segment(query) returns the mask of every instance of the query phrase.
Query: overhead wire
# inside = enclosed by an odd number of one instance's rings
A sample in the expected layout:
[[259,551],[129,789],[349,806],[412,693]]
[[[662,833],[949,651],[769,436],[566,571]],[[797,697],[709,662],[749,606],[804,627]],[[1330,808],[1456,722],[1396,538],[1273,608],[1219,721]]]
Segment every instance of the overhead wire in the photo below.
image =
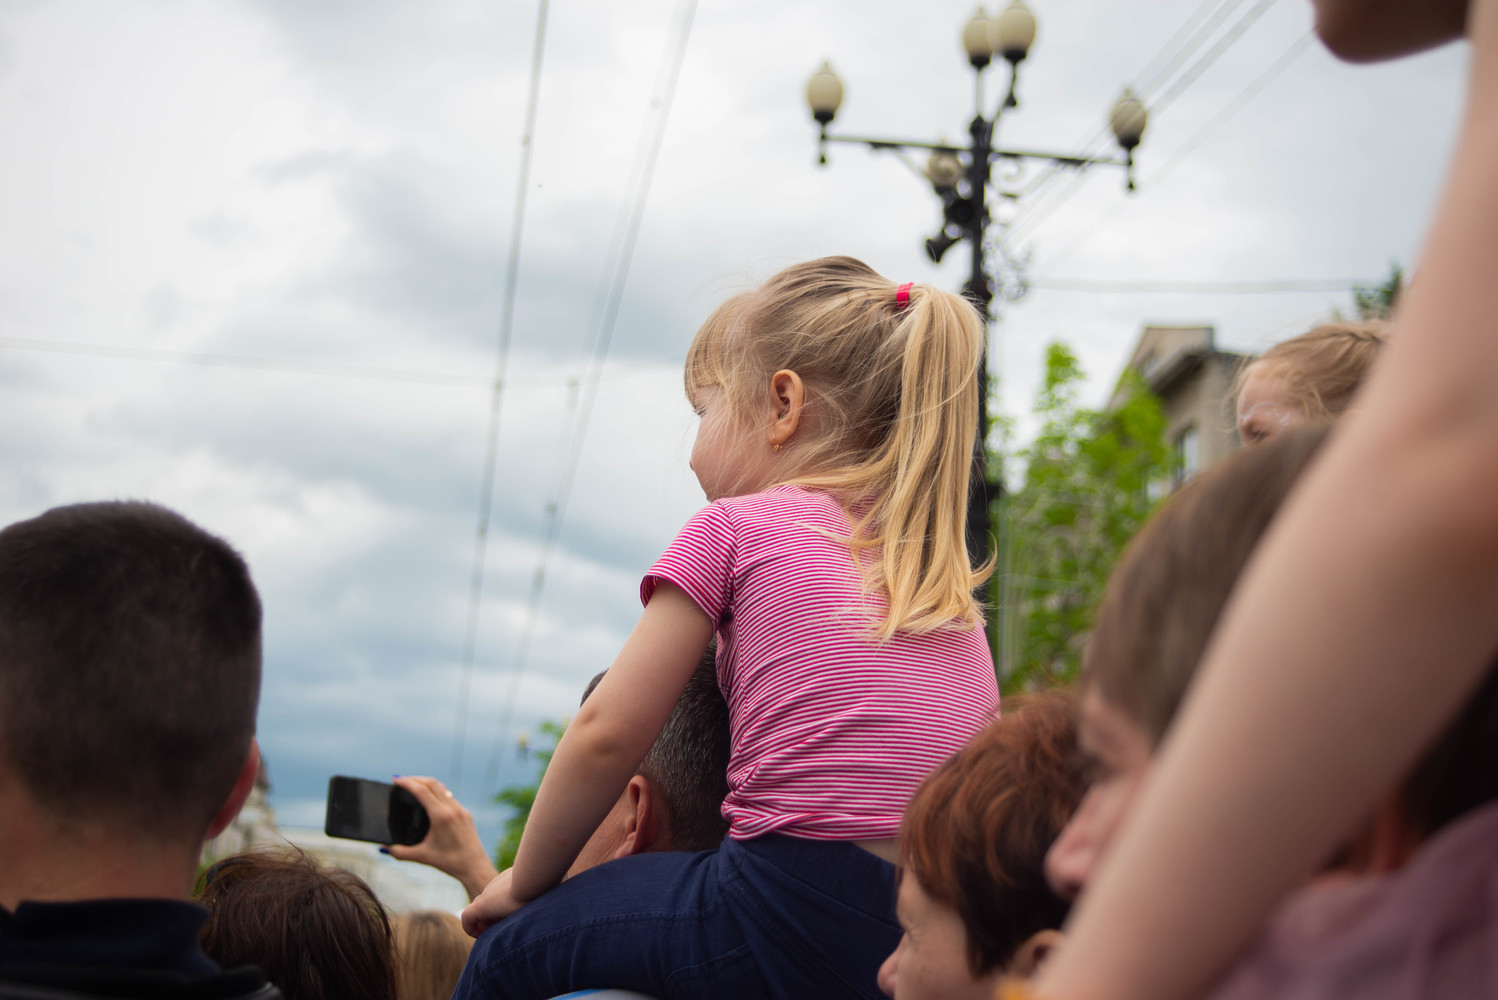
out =
[[[464,374],[376,367],[332,362],[305,361],[207,352],[183,351],[30,338],[0,337],[0,349],[28,351],[66,355],[236,369],[255,371],[331,377],[343,379],[448,387],[483,388],[492,384],[489,378]],[[527,382],[528,386],[551,384]]]
[[[348,380],[465,389],[493,389],[492,376],[317,361],[205,352],[16,337],[0,337],[0,349],[94,358],[241,370],[269,374],[287,374]],[[505,379],[508,390],[570,388],[577,379],[571,376],[552,378]],[[652,376],[657,372],[645,368],[626,373],[610,375],[604,380],[615,381]],[[643,359],[650,364],[665,363],[666,358]]]
[[1177,32],[1167,46],[1191,31],[1194,23],[1200,15],[1205,15],[1215,1],[1216,5],[1199,29],[1191,36],[1191,40],[1180,45],[1168,59],[1162,61],[1158,68],[1148,64],[1138,75],[1134,87],[1137,94],[1144,96],[1152,96],[1155,87],[1168,79],[1178,66],[1205,42],[1222,22],[1246,0],[1204,0]]
[[[1278,0],[1259,0],[1221,34],[1207,51],[1177,76],[1163,92],[1151,98],[1146,104],[1152,116],[1160,115],[1230,48],[1275,4]],[[1023,220],[1015,220],[1007,236],[1012,239],[1025,229],[1033,232],[1040,222],[1051,215],[1065,203],[1085,179],[1085,175],[1080,171],[1058,198],[1028,214]],[[1210,32],[1197,34],[1194,38],[1203,41],[1210,36]]]
[[[1141,194],[1141,198],[1158,190],[1165,180],[1188,156],[1205,143],[1218,128],[1239,111],[1291,65],[1309,48],[1314,38],[1314,32],[1308,31],[1293,42],[1267,68],[1251,81],[1180,145],[1150,176],[1150,183]],[[1043,259],[1051,266],[1063,261],[1125,211],[1134,202],[1118,202],[1106,209],[1080,230],[1074,238],[1054,254]]]
[[1259,0],[1248,12],[1219,37],[1216,43],[1204,55],[1178,76],[1164,92],[1153,99],[1150,111],[1156,114],[1161,113],[1230,48],[1275,4],[1278,0]]
[[684,0],[675,43],[663,50],[664,88],[650,105],[658,111],[650,129],[642,138],[646,152],[637,180],[631,205],[615,245],[618,251],[610,273],[602,311],[581,393],[570,446],[564,461],[557,491],[548,506],[547,526],[538,567],[533,577],[516,658],[500,715],[485,782],[493,783],[513,719],[520,683],[527,665],[549,567],[556,551],[596,399],[598,387],[617,319],[655,172],[696,13],[697,0]]
[[1353,279],[1274,279],[1255,281],[1160,281],[1102,280],[1039,276],[1026,279],[1030,287],[1054,291],[1111,294],[1193,294],[1238,295],[1291,293],[1319,293],[1351,290],[1376,284],[1367,280]]
[[539,0],[528,93],[521,143],[522,147],[502,304],[502,309],[481,484],[459,684],[458,704],[451,769],[451,785],[456,790],[460,788],[477,637],[477,627],[483,592],[489,525],[491,514],[505,379],[511,339],[531,163],[533,154],[548,13],[548,0]]
[[[1202,0],[1182,25],[1135,76],[1129,88],[1148,106],[1154,86],[1167,77],[1167,70],[1192,54],[1202,45],[1225,16],[1247,0]],[[1019,225],[1025,216],[1032,214],[1047,202],[1047,191],[1064,200],[1084,179],[1084,171],[1073,171],[1061,164],[1055,164],[1028,190],[1025,206],[1009,225]],[[1072,146],[1083,151],[1084,155],[1095,155],[1106,146],[1110,130],[1108,123],[1103,121]],[[1071,181],[1057,195],[1051,185],[1068,173]],[[1203,16],[1209,17],[1202,25]]]

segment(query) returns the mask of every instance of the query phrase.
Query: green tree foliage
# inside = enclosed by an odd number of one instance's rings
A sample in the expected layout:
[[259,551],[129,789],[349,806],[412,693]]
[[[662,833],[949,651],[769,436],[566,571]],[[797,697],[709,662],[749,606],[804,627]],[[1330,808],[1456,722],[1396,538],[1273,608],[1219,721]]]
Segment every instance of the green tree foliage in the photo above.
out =
[[1390,274],[1387,280],[1381,285],[1355,287],[1353,291],[1354,302],[1360,320],[1382,320],[1390,318],[1404,288],[1405,278],[1403,267],[1396,261],[1391,263]]
[[1001,498],[995,520],[1000,529],[1001,567],[990,588],[997,609],[996,656],[1005,692],[1032,690],[1070,681],[1078,670],[1082,645],[1111,567],[1129,538],[1137,531],[1170,483],[1175,457],[1164,436],[1166,420],[1159,401],[1133,372],[1126,373],[1121,406],[1103,412],[1082,407],[1076,399],[1084,374],[1074,354],[1059,342],[1047,348],[1044,378],[1035,411],[1041,425],[1034,442],[1018,454],[1024,466],[1023,485]]
[[494,802],[511,808],[511,814],[506,821],[495,854],[495,865],[501,872],[513,866],[516,852],[540,785],[555,750],[556,745],[565,729],[565,724],[545,719],[540,726],[542,734],[550,739],[550,746],[532,751],[541,764],[534,781],[530,784],[508,786],[495,795]]

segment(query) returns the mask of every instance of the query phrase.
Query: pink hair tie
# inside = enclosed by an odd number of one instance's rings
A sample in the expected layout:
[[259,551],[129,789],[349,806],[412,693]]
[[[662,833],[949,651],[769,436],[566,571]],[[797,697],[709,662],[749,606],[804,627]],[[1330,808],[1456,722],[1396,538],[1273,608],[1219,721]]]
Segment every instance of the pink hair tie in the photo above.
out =
[[898,286],[896,297],[896,312],[902,311],[908,306],[910,299],[910,293],[914,283],[908,282]]

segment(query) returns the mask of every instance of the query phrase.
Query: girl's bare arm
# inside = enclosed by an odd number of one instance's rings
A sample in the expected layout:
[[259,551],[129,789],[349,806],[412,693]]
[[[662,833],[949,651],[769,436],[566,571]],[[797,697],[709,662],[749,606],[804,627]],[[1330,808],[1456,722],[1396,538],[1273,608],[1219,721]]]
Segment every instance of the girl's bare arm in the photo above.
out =
[[1475,0],[1469,27],[1474,47],[1471,97],[1456,161],[1392,343],[1359,404],[1296,493],[1250,565],[1209,650],[1199,679],[1162,751],[1139,808],[1074,915],[1068,941],[1036,984],[1039,995],[1060,1000],[1109,997],[1172,1000],[1198,994],[1244,947],[1278,898],[1308,875],[1345,832],[1391,787],[1484,675],[1498,646],[1498,183],[1498,0]]
[[613,665],[570,723],[549,765],[519,847],[510,882],[510,893],[518,901],[530,900],[558,884],[581,849],[611,808],[660,732],[708,644],[713,627],[705,614],[677,587],[661,581]]

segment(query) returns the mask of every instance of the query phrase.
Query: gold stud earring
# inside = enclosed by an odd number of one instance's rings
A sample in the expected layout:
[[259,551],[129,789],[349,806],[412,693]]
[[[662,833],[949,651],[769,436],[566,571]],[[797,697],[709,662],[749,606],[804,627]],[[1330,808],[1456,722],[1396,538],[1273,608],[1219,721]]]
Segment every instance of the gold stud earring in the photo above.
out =
[[773,451],[779,453],[782,449],[782,445],[778,443],[772,443],[772,447]]

